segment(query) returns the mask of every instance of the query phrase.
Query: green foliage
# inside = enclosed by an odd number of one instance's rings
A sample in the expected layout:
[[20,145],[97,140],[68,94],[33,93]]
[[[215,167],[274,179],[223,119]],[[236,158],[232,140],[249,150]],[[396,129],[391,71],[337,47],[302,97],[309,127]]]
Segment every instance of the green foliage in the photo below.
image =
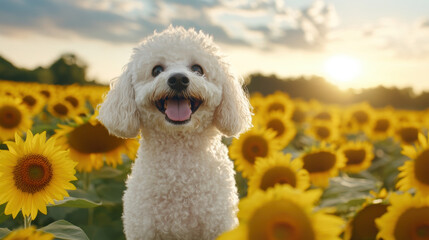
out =
[[11,232],[9,229],[5,228],[0,228],[0,239],[2,239],[6,236]]
[[82,208],[92,208],[96,207],[101,206],[101,203],[98,203],[82,198],[68,197],[60,201],[56,201],[54,206],[53,204],[52,207],[63,207]]
[[48,68],[52,72],[54,81],[53,82],[54,84],[63,85],[68,85],[76,83],[81,84],[85,84],[86,65],[81,61],[83,60],[78,59],[76,55],[72,54],[64,54]]
[[[124,156],[124,164],[115,168],[106,166],[97,171],[92,172],[88,174],[78,173],[77,176],[78,180],[74,182],[78,189],[69,192],[70,196],[60,201],[56,201],[56,205],[49,205],[47,215],[39,214],[32,224],[41,230],[55,234],[56,239],[81,239],[102,240],[113,239],[118,240],[125,239],[122,222],[122,196],[125,189],[125,180],[131,168],[131,161]],[[14,219],[3,214],[5,206],[4,204],[0,206],[0,227],[7,227],[5,228],[0,228],[0,236],[9,232],[9,229],[16,229],[22,227],[22,215],[20,214]]]
[[289,78],[281,79],[274,75],[267,76],[260,74],[253,74],[248,77],[248,83],[247,88],[250,93],[259,92],[265,95],[271,94],[278,90],[286,93],[293,98],[300,98],[308,100],[315,99],[321,102],[331,104],[352,104],[367,101],[374,107],[378,108],[380,107],[391,106],[398,109],[408,109],[421,110],[429,108],[429,92],[424,92],[416,97],[411,88],[397,89],[399,88],[388,88],[381,86],[375,88],[365,89],[359,92],[350,91],[343,91],[338,88],[324,79],[316,76]]
[[5,211],[6,204],[2,204],[1,206],[0,204],[0,224],[10,218],[10,216],[4,214],[4,209]]
[[86,78],[87,66],[80,58],[73,54],[63,54],[47,68],[38,67],[33,70],[18,68],[4,58],[0,56],[0,79],[5,80],[9,80],[23,82],[36,82],[40,83],[64,85],[76,84],[94,84],[94,81],[90,81]]
[[360,178],[353,178],[343,175],[343,176],[330,179],[330,186],[324,192],[321,199],[320,207],[331,207],[340,205],[346,203],[348,203],[353,200],[359,199],[363,199],[369,196],[369,190],[377,191],[380,185],[375,181],[370,179]]
[[39,229],[44,232],[51,233],[58,239],[71,240],[87,240],[89,239],[85,233],[82,229],[68,222],[63,220],[59,220],[59,221],[54,222],[45,227]]

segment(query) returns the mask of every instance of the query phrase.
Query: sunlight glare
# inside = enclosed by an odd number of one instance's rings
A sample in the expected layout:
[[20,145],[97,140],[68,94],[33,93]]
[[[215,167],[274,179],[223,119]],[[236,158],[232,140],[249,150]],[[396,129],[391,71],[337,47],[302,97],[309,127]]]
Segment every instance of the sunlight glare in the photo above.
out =
[[337,84],[346,83],[356,79],[360,75],[361,71],[361,65],[358,59],[350,56],[344,55],[336,55],[331,57],[325,62],[324,69],[328,77],[328,79]]

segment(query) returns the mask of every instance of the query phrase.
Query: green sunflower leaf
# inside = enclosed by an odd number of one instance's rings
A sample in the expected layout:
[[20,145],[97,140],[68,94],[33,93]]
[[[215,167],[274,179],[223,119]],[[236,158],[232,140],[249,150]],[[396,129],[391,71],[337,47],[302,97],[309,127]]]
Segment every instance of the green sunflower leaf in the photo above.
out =
[[55,207],[63,207],[82,208],[92,208],[97,207],[103,205],[100,203],[94,202],[87,199],[71,197],[67,197],[60,201],[54,201],[57,203],[54,205],[50,205],[48,206]]
[[89,239],[83,230],[77,226],[74,225],[64,220],[60,220],[49,224],[49,225],[39,229],[40,230],[44,232],[50,233],[54,234],[56,239],[71,240],[89,240]]
[[96,191],[98,195],[101,199],[104,205],[105,204],[118,204],[122,203],[122,198],[125,187],[123,183],[110,182],[110,183],[98,186],[96,189]]
[[9,229],[5,228],[0,228],[0,239],[2,239],[8,235],[11,231]]
[[115,178],[122,175],[123,173],[123,172],[119,170],[112,167],[108,167],[106,166],[98,170],[93,172],[91,176],[91,177],[98,178]]
[[4,212],[6,205],[7,204],[3,204],[1,205],[0,206],[0,223],[1,223],[5,221],[10,218],[10,215],[5,215]]
[[378,181],[370,179],[358,178],[351,178],[347,176],[340,177],[335,177],[330,179],[330,185],[324,192],[321,199],[320,207],[329,207],[336,206],[340,204],[344,204],[352,200],[360,199],[364,199],[369,196],[369,193],[371,190],[376,191],[381,185]]

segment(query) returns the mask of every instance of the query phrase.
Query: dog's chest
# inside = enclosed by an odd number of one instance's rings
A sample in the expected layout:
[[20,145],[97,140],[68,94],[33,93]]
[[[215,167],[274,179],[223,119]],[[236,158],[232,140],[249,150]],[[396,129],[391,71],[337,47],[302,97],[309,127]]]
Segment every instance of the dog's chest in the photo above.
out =
[[127,185],[126,202],[140,203],[141,213],[148,218],[155,226],[157,234],[163,239],[211,239],[221,232],[231,228],[235,221],[235,206],[238,200],[235,185],[233,166],[232,162],[228,159],[227,148],[219,142],[219,144],[195,149],[186,149],[180,148],[172,154],[172,148],[159,148],[141,148]]

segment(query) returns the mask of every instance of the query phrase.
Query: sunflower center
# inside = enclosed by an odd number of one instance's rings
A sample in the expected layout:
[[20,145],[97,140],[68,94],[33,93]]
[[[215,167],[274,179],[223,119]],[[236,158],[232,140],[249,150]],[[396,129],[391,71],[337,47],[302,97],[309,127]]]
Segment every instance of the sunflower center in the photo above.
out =
[[375,224],[374,220],[382,215],[387,212],[388,205],[384,204],[373,204],[367,206],[357,213],[352,222],[352,235],[350,239],[351,240],[374,239],[376,239],[376,235],[378,234],[378,229]]
[[47,98],[49,98],[51,94],[50,93],[50,92],[46,90],[42,90],[39,92]]
[[418,134],[419,132],[417,128],[413,127],[405,127],[400,130],[399,133],[403,141],[409,144],[412,144],[418,140]]
[[46,187],[51,181],[53,174],[52,166],[48,159],[44,156],[39,154],[32,154],[22,157],[24,158],[19,159],[17,164],[14,168],[13,172],[13,176],[15,183],[16,187],[23,192],[32,193],[32,194],[40,191]]
[[378,119],[375,124],[374,129],[375,132],[385,132],[389,129],[390,125],[390,124],[389,120],[385,119]]
[[429,185],[429,175],[427,172],[427,170],[429,166],[429,149],[428,149],[424,151],[415,159],[415,163],[414,172],[415,176],[418,181],[427,185]]
[[290,168],[284,167],[276,167],[268,170],[263,176],[261,180],[260,188],[265,191],[266,190],[271,187],[273,187],[277,184],[289,184],[294,187],[296,187],[296,178],[295,174]]
[[359,110],[355,112],[352,115],[355,120],[360,124],[364,124],[368,122],[369,118],[368,114],[364,111],[363,110]]
[[303,157],[304,166],[302,167],[305,169],[310,173],[326,172],[327,171],[334,167],[334,166],[336,162],[336,156],[333,154],[329,152],[323,151],[320,152],[307,154],[307,155]]
[[276,137],[282,136],[285,131],[286,130],[284,125],[282,121],[278,119],[271,119],[267,124],[267,128],[272,129],[277,132]]
[[318,128],[317,126],[316,132],[317,136],[321,139],[325,139],[329,138],[329,137],[331,133],[329,128],[323,126],[319,126]]
[[268,110],[268,112],[278,111],[285,112],[285,108],[283,104],[275,102],[276,103],[271,103],[273,104],[269,105]]
[[268,229],[268,239],[271,240],[298,240],[298,234],[296,230],[297,226],[290,222],[280,219],[278,220],[273,222],[270,227],[272,229]]
[[57,114],[61,116],[65,116],[67,115],[69,110],[68,109],[64,104],[59,103],[54,105],[53,109]]
[[429,239],[429,224],[425,223],[427,224],[423,224],[417,227],[416,230],[417,239]]
[[22,99],[23,101],[23,103],[30,107],[33,107],[37,102],[37,101],[33,96],[27,95]]
[[255,212],[249,221],[249,230],[248,235],[250,240],[258,240],[262,239],[273,240],[294,240],[303,239],[310,240],[315,239],[314,231],[310,220],[301,207],[288,200],[274,200],[274,201],[267,203],[255,211]]
[[292,116],[292,121],[297,123],[301,123],[304,122],[306,115],[306,113],[300,109],[295,109]]
[[93,153],[105,153],[114,150],[124,143],[123,142],[126,140],[110,135],[107,129],[102,125],[98,122],[95,126],[89,123],[86,123],[80,126],[79,126],[69,133],[68,139],[70,147],[74,149],[79,152],[88,154]]
[[345,150],[344,153],[347,159],[347,165],[353,165],[362,163],[364,161],[366,154],[365,150],[361,149],[348,149],[350,150]]
[[71,96],[68,96],[64,99],[69,102],[70,102],[71,105],[76,108],[78,106],[79,102],[75,97]]
[[0,125],[1,127],[9,129],[14,128],[19,125],[22,119],[22,113],[16,107],[5,105],[7,106],[0,107]]
[[331,117],[330,113],[326,112],[322,112],[318,113],[314,118],[316,119],[325,120],[331,120],[332,117]]
[[422,240],[429,240],[429,207],[425,206],[427,207],[413,208],[407,209],[398,219],[394,229],[394,233],[395,239],[399,239]]
[[255,162],[255,158],[258,157],[266,157],[268,153],[268,144],[266,140],[263,137],[259,136],[250,136],[244,140],[242,149],[242,153],[244,157],[248,162],[253,163]]

